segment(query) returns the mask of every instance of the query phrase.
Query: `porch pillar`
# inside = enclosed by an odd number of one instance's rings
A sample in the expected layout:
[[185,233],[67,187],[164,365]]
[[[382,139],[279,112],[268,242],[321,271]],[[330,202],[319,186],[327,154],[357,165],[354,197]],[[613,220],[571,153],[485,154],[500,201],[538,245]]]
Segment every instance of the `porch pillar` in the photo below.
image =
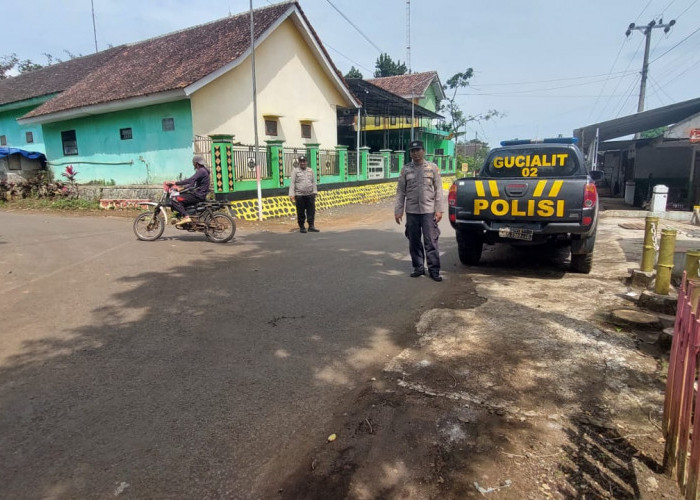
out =
[[394,153],[398,167],[398,172],[391,175],[395,176],[398,176],[404,164],[405,160],[405,151],[401,150],[397,151],[394,152]]
[[214,189],[214,194],[234,192],[235,170],[231,146],[234,135],[211,135],[212,143],[212,152],[211,150],[213,171]]

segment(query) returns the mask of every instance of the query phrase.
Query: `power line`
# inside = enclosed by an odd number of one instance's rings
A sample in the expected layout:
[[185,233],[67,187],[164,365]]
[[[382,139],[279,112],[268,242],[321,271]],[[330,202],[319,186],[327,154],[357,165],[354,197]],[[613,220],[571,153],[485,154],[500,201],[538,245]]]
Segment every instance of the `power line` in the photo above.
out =
[[[606,74],[596,74],[598,75],[581,76],[555,79],[523,82],[499,83],[482,83],[477,85],[484,86],[498,86],[519,85],[523,85],[556,82],[561,81],[578,80],[582,79],[595,78],[606,76]],[[618,72],[614,74],[616,75],[630,74],[635,72]]]
[[[530,89],[512,91],[508,93],[515,94],[524,94],[537,91],[543,91],[558,90],[568,88],[585,86],[600,83],[603,79],[596,80],[577,84],[564,85],[546,88]],[[480,86],[470,85],[471,89],[472,88],[478,91]],[[625,74],[617,77],[615,78],[624,78]]]
[[351,20],[332,3],[331,0],[327,0],[328,3],[348,22],[357,32],[361,34],[363,38],[379,51],[380,54],[385,53],[380,48],[361,31]]
[[[631,65],[632,61],[636,56],[642,46],[642,42],[640,41],[634,54],[628,63],[624,71],[626,73]],[[611,101],[609,98],[603,107],[603,109],[599,112],[597,121],[599,121],[602,116],[607,109]],[[612,94],[616,94],[618,88],[622,80],[618,79],[617,85],[615,87],[612,92]]]
[[[674,102],[674,99],[668,95],[665,91],[653,77],[649,76],[649,80],[651,84],[655,87],[655,92],[657,96],[661,93],[662,93],[668,98],[671,103]],[[658,99],[660,100],[662,105],[666,105],[665,104],[662,99]]]
[[613,70],[625,45],[627,38],[625,38],[622,43],[613,63],[611,66],[605,81],[602,86],[600,90],[599,94],[594,103],[589,110],[589,115],[588,113],[587,121],[589,121],[592,115],[593,111],[596,107],[609,80]]
[[371,74],[374,70],[369,69],[357,62],[353,60],[333,47],[326,43],[324,43],[324,46],[327,47],[346,59],[361,68],[367,71]]
[[620,107],[620,108],[615,116],[616,118],[619,117],[627,102],[633,93],[637,82],[640,77],[638,76],[632,83],[629,87],[627,92],[627,96]]
[[674,49],[694,35],[699,31],[700,31],[700,27],[694,31],[679,42],[675,45],[662,54],[651,61],[648,63],[650,64],[654,62],[668,53],[672,50]]
[[[593,98],[597,96],[593,94],[565,95],[555,95],[549,94],[541,95],[535,94],[519,95],[515,95],[511,93],[485,92],[476,92],[474,93],[461,93],[456,95],[465,96],[498,96],[520,98],[554,98],[552,99],[561,98]],[[603,97],[621,97],[625,94],[607,94]]]

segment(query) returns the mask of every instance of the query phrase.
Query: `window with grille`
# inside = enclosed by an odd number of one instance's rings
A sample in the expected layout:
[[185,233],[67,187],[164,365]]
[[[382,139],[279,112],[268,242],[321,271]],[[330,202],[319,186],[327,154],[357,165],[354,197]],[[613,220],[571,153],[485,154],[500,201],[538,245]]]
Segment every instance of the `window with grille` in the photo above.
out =
[[30,131],[29,131],[25,133],[26,141],[26,143],[33,143],[34,141],[33,137],[33,133]]
[[71,130],[67,131],[62,131],[61,136],[63,151],[64,156],[74,155],[78,155],[76,132],[75,130]]
[[0,146],[5,146],[7,144],[7,140],[5,135],[0,135]]
[[121,140],[129,140],[133,139],[132,130],[132,128],[122,128],[124,129],[120,129],[120,136]]
[[278,134],[278,124],[277,120],[269,119],[265,119],[265,134],[269,136],[277,136]]
[[310,139],[311,137],[311,124],[306,123],[302,123],[301,126],[301,134],[302,138]]
[[162,120],[162,131],[173,131],[175,127],[174,126],[174,118],[165,118],[163,119]]

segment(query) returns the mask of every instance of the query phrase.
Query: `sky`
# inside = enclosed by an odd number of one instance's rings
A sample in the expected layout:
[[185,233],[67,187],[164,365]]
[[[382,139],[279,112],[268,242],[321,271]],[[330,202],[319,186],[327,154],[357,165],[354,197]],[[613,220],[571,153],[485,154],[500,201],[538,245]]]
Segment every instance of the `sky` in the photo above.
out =
[[[353,65],[367,78],[372,78],[378,56],[385,51],[396,61],[404,62],[413,72],[436,71],[443,84],[456,73],[473,67],[474,75],[468,87],[458,90],[455,101],[467,115],[478,116],[495,109],[501,116],[491,120],[469,122],[466,133],[468,138],[477,138],[495,146],[503,139],[569,136],[577,128],[637,112],[645,36],[635,29],[628,37],[624,34],[631,22],[644,26],[653,20],[667,23],[673,19],[677,22],[666,35],[663,29],[652,29],[645,106],[646,110],[700,97],[700,0],[481,0],[302,0],[298,1],[337,66],[344,75]],[[68,53],[86,55],[96,51],[90,0],[57,1],[53,0],[0,0],[0,12],[11,13],[3,24],[0,57],[14,53],[20,58],[46,64],[45,53],[67,60]],[[251,0],[93,0],[98,50],[138,41],[248,11]],[[253,0],[253,8],[268,6],[277,1]]]

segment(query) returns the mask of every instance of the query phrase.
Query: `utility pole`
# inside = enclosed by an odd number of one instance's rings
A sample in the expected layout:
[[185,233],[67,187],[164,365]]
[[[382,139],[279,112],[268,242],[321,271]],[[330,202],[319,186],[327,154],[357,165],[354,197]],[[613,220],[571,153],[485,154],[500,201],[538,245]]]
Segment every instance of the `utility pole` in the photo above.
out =
[[641,32],[646,36],[645,45],[645,49],[641,77],[640,90],[637,113],[644,111],[646,84],[648,73],[648,61],[652,29],[660,28],[664,28],[664,33],[668,33],[677,21],[673,20],[666,24],[663,23],[663,19],[659,19],[658,24],[654,19],[645,26],[636,26],[635,23],[631,23],[625,33],[628,38],[634,29]]
[[259,158],[259,139],[258,132],[257,109],[257,92],[256,79],[255,56],[254,16],[253,5],[253,1],[250,0],[250,38],[251,58],[252,80],[253,102],[254,142],[255,142],[254,159],[254,164],[256,171],[256,177],[258,201],[258,217],[260,221],[263,221],[261,187],[261,170]]

